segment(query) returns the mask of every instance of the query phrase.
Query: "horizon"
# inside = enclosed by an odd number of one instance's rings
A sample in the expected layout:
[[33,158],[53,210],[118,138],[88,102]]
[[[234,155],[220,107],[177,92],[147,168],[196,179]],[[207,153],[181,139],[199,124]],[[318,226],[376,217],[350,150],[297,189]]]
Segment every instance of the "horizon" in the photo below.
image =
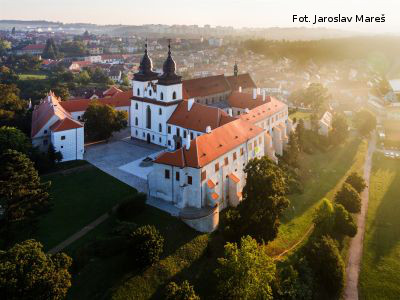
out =
[[[400,4],[394,0],[370,1],[367,7],[359,0],[348,1],[344,0],[327,0],[322,3],[316,0],[295,1],[291,0],[278,1],[274,0],[235,0],[231,1],[225,0],[217,1],[205,0],[201,2],[193,1],[182,3],[177,0],[164,1],[154,0],[150,10],[146,11],[146,3],[141,7],[138,13],[139,1],[115,0],[112,5],[118,9],[110,9],[110,4],[104,0],[97,1],[93,10],[93,2],[82,3],[77,0],[61,0],[56,2],[48,0],[21,0],[17,3],[1,0],[0,4],[4,7],[0,13],[0,20],[43,21],[69,23],[83,23],[99,25],[112,25],[135,26],[155,24],[170,25],[228,26],[238,29],[243,28],[272,28],[276,27],[285,28],[320,28],[335,29],[365,33],[400,33],[400,20],[395,13],[400,9]],[[379,17],[384,14],[386,19],[385,23],[325,23],[319,24],[293,22],[293,14],[300,16],[309,15],[313,20],[314,16],[350,16],[361,15]]]

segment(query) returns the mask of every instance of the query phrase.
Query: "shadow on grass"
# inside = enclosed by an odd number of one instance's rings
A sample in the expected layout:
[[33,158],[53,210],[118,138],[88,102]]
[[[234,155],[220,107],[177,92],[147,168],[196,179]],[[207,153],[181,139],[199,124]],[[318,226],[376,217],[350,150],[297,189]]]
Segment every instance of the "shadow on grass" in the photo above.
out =
[[301,216],[304,213],[313,205],[328,194],[338,183],[345,175],[355,162],[357,160],[357,156],[361,142],[360,140],[353,140],[347,144],[330,150],[326,152],[309,155],[305,155],[301,162],[302,173],[301,176],[304,182],[304,193],[289,196],[290,202],[291,200],[290,206],[282,219],[282,224],[290,222],[293,218]]
[[[373,256],[376,263],[390,253],[393,248],[398,245],[400,238],[400,163],[395,163],[387,162],[383,167],[379,167],[376,171],[378,173],[382,172],[386,173],[389,172],[395,172],[393,179],[388,185],[386,190],[382,196],[382,199],[376,211],[372,226],[374,229],[372,236],[369,242],[370,244],[369,248],[373,251]],[[383,187],[385,182],[380,182]]]

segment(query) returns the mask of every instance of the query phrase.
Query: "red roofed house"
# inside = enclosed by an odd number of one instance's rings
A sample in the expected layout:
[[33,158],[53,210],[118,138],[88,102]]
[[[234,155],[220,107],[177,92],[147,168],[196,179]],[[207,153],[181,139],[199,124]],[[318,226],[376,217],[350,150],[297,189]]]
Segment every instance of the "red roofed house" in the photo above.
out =
[[52,143],[56,151],[60,151],[63,156],[63,161],[83,159],[84,147],[84,127],[82,123],[73,119],[72,115],[60,105],[61,100],[54,95],[51,91],[33,110],[32,119],[32,127],[31,132],[32,144],[43,151],[47,151],[50,143]]
[[44,49],[45,49],[45,44],[30,44],[19,50],[17,50],[16,54],[19,55],[29,54],[32,55],[40,55],[42,54]]

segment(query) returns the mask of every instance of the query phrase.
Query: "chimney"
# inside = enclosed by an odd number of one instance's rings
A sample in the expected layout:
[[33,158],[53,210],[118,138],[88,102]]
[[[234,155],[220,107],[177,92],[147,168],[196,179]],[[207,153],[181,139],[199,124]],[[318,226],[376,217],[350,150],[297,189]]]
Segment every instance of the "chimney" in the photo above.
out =
[[257,90],[255,87],[253,90],[253,100],[257,99]]
[[233,115],[232,108],[228,108],[228,115],[232,117]]
[[245,114],[249,113],[249,109],[247,108],[246,107],[244,112],[247,113]]
[[188,99],[188,111],[190,111],[194,103],[194,99],[192,98],[190,99]]
[[190,148],[191,139],[190,138],[190,134],[191,133],[187,132],[186,139],[186,150],[188,151]]
[[264,103],[266,99],[266,91],[267,90],[263,89],[262,94],[262,99]]
[[206,133],[211,133],[211,126],[207,126],[206,129]]
[[241,94],[242,92],[242,88],[243,87],[239,86],[238,90]]

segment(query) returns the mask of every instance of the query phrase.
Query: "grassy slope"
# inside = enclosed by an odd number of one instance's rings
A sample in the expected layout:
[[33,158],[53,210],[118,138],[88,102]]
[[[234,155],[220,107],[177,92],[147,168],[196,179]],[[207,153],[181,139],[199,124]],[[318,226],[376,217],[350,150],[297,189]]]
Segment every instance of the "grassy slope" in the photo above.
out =
[[53,198],[54,205],[49,213],[43,216],[39,222],[39,227],[35,237],[44,244],[46,249],[50,249],[93,221],[101,215],[107,212],[115,205],[128,197],[132,196],[135,190],[96,168],[94,167],[65,175],[57,174],[43,176],[43,181],[52,181],[50,192]]
[[[216,264],[216,258],[222,256],[223,242],[218,232],[210,235],[196,233],[180,221],[152,207],[147,207],[146,211],[131,221],[140,224],[153,224],[162,232],[166,243],[165,252],[160,263],[140,273],[131,269],[128,264],[129,258],[122,254],[118,256],[104,259],[94,258],[74,277],[73,285],[68,295],[68,299],[156,299],[160,298],[164,285],[172,280],[180,281],[187,279],[194,285],[197,292],[204,297],[215,294],[215,278],[213,274]],[[324,196],[331,198],[347,173],[353,170],[361,170],[365,157],[366,143],[353,140],[340,148],[324,153],[317,153],[313,155],[303,155],[301,163],[308,166],[309,172],[304,174],[305,186],[305,194],[292,196],[292,204],[295,209],[287,213],[280,229],[278,238],[268,246],[271,254],[277,253],[295,243],[307,230],[310,225],[314,209]],[[76,250],[89,241],[98,238],[109,237],[116,221],[112,218],[66,249],[68,253],[74,256]]]
[[335,193],[342,183],[345,178],[350,172],[357,171],[361,173],[365,159],[367,147],[367,142],[356,140],[351,140],[344,145],[324,153],[318,153],[311,155],[304,154],[299,161],[307,172],[302,175],[305,181],[303,194],[298,194],[290,196],[291,206],[285,216],[279,229],[278,237],[266,247],[271,255],[275,255],[280,253],[291,246],[305,234],[312,223],[312,219],[314,211],[324,197],[332,200]]
[[380,154],[374,154],[370,185],[370,194],[364,243],[363,254],[359,286],[360,286],[360,299],[400,299],[400,293],[400,197],[400,161],[386,158]]
[[19,74],[18,76],[20,80],[40,80],[47,79],[47,76],[43,74]]

